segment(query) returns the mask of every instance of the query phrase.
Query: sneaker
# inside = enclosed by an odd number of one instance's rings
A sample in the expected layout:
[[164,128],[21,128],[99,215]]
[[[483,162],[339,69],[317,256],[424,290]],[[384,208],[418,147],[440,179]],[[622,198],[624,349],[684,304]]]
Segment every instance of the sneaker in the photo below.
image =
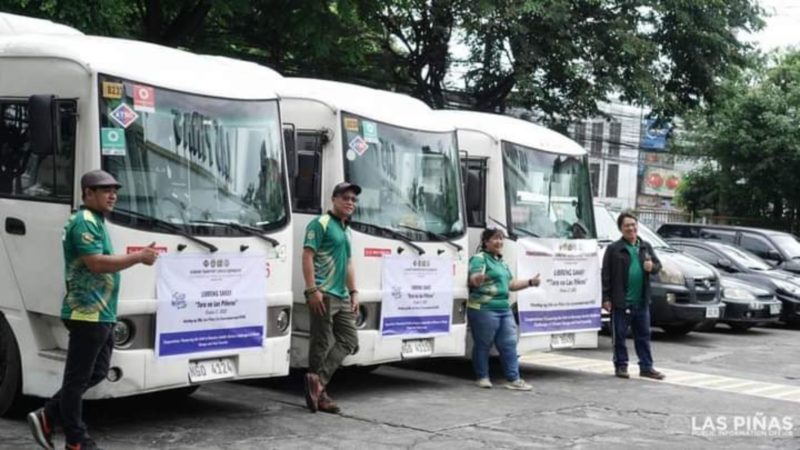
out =
[[489,378],[481,378],[476,381],[476,385],[481,388],[489,389],[493,387],[493,386]]
[[71,444],[65,443],[65,450],[103,450],[98,447],[94,440],[88,438],[81,443],[77,444]]
[[514,381],[509,382],[504,385],[507,389],[513,390],[524,391],[529,391],[533,389],[531,385],[524,381],[524,380],[520,378]]
[[47,417],[44,408],[40,408],[35,411],[29,413],[27,419],[30,429],[36,442],[44,448],[50,450],[54,449],[52,438],[53,438],[53,431],[51,422]]
[[640,371],[640,372],[639,376],[643,378],[648,378],[656,380],[662,380],[665,378],[665,374],[654,369],[649,369],[651,370],[646,370]]
[[631,378],[630,377],[627,367],[621,366],[615,368],[615,373],[614,375],[619,378],[627,379]]

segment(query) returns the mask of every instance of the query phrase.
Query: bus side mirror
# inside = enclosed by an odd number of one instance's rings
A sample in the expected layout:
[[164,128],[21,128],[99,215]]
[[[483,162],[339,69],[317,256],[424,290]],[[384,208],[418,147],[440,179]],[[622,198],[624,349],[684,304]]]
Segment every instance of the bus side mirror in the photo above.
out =
[[60,122],[59,117],[58,106],[55,95],[46,94],[44,95],[34,95],[29,98],[29,128],[31,151],[34,155],[39,155],[43,156],[55,154],[60,145],[59,140],[59,126]]

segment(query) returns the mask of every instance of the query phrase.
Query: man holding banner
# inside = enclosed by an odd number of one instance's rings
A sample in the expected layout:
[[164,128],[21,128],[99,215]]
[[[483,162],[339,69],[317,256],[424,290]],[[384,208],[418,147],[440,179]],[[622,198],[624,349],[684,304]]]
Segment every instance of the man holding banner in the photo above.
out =
[[533,388],[520,377],[517,350],[517,329],[509,299],[509,291],[516,291],[540,285],[539,274],[529,279],[518,280],[512,278],[511,270],[502,258],[502,252],[504,236],[501,229],[485,229],[481,236],[481,251],[469,259],[469,285],[468,318],[473,340],[472,362],[477,378],[477,386],[483,388],[491,388],[492,384],[489,377],[489,354],[493,344],[498,350],[506,381],[505,387],[514,390],[528,391]]
[[358,309],[353,268],[350,258],[351,254],[348,220],[354,211],[361,189],[358,185],[342,182],[334,187],[332,195],[332,210],[325,214],[312,220],[306,228],[302,265],[306,288],[304,292],[310,314],[309,370],[305,379],[306,406],[313,412],[319,411],[337,413],[341,410],[328,396],[326,387],[343,360],[358,348],[358,339],[355,320]]

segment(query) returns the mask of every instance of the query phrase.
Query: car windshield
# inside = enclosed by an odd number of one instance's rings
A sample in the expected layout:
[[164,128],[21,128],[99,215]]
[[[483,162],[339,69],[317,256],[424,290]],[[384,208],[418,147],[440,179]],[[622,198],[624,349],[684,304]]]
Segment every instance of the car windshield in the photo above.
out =
[[614,241],[619,239],[621,235],[616,223],[616,215],[614,214],[603,206],[598,205],[594,207],[595,218],[597,229],[597,236],[599,240]]
[[[598,239],[603,240],[616,240],[620,239],[622,235],[617,226],[616,222],[618,213],[613,213],[605,207],[601,205],[595,205],[595,216],[597,223],[598,235]],[[650,244],[655,248],[666,249],[672,248],[662,238],[646,226],[640,222],[637,227],[639,236]]]
[[594,220],[591,187],[586,157],[569,156],[550,153],[508,142],[503,142],[503,159],[506,199],[511,226],[509,231],[519,231],[521,235],[533,235],[544,238],[597,238]]
[[[268,230],[283,226],[289,219],[277,102],[272,100],[249,101],[214,98],[169,90],[105,76],[100,76],[100,114],[102,166],[119,180],[123,187],[119,192],[117,208],[157,218],[191,230],[191,223],[198,221],[232,222]],[[211,227],[207,224],[193,231],[208,234],[231,234],[231,227]]]
[[353,221],[376,226],[367,227],[359,231],[372,232],[382,227],[420,241],[439,240],[432,233],[449,238],[461,236],[465,231],[461,193],[460,171],[455,132],[429,132],[398,127],[350,114],[342,114],[343,142],[346,180],[362,186],[358,206],[353,216]]
[[746,250],[727,245],[718,245],[717,247],[730,259],[738,262],[750,269],[761,270],[769,270],[774,268],[754,254]]
[[800,243],[793,236],[789,235],[780,234],[776,234],[771,236],[779,248],[791,259],[800,259]]

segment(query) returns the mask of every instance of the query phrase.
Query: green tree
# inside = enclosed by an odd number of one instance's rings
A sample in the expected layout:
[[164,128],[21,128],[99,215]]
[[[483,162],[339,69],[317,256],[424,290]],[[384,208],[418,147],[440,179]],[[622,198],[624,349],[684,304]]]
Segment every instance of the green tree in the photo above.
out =
[[713,209],[724,215],[771,218],[776,221],[792,221],[796,230],[800,209],[800,147],[800,53],[794,52],[777,57],[768,68],[746,73],[724,84],[715,102],[685,121],[688,131],[679,138],[676,150],[682,153],[704,157],[713,162],[704,172],[693,174],[689,179],[690,187],[680,194],[685,205],[699,205],[703,198],[716,202]]

